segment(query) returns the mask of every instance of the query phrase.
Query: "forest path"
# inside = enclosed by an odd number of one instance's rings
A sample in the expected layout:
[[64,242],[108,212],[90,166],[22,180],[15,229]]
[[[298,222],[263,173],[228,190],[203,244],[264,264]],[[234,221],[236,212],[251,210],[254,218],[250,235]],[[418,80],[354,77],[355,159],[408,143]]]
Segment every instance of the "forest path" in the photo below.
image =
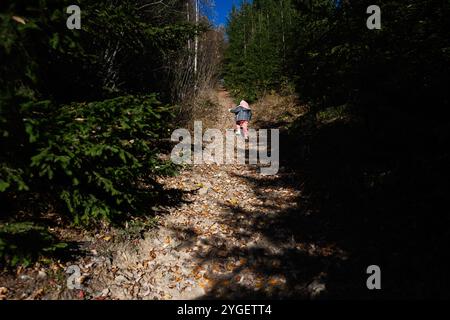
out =
[[[176,208],[171,208],[169,213],[161,217],[159,227],[136,244],[129,244],[117,249],[111,266],[103,273],[101,286],[109,289],[107,298],[118,299],[182,299],[282,297],[299,297],[300,292],[311,294],[323,290],[324,286],[318,280],[312,283],[309,275],[307,282],[301,281],[302,271],[297,260],[299,250],[314,250],[297,242],[289,227],[282,223],[298,205],[299,192],[289,172],[267,177],[260,175],[256,167],[248,165],[208,165],[204,164],[185,169],[177,177],[161,179],[166,188],[186,191],[185,202]],[[226,91],[220,90],[216,93],[221,112],[217,118],[217,127],[223,131],[227,128],[233,128],[233,118],[228,109],[233,102]]]

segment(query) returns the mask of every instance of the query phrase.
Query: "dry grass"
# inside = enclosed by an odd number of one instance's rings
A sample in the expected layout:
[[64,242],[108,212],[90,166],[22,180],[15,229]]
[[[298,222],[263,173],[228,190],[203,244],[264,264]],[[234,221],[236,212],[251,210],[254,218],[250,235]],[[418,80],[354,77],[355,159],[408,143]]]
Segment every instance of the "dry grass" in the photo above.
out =
[[203,125],[203,128],[214,128],[218,122],[220,114],[219,109],[221,106],[217,96],[217,89],[211,88],[200,90],[198,95],[185,102],[180,106],[180,110],[176,119],[178,125],[193,131],[194,121],[202,121]]
[[308,111],[307,106],[301,104],[297,97],[293,95],[282,96],[277,94],[269,94],[260,99],[254,104],[251,106],[253,111],[255,121],[253,125],[257,127],[278,127],[283,128],[303,114]]
[[[233,115],[222,110],[234,107],[240,101],[234,101],[227,91],[221,88],[209,88],[203,90],[195,97],[183,103],[177,116],[177,126],[187,128],[193,133],[194,121],[202,121],[202,125],[204,130],[208,128],[217,128],[222,130],[234,127]],[[251,104],[253,115],[253,119],[250,124],[250,127],[257,128],[275,128],[284,129],[301,116],[309,111],[309,107],[300,102],[296,95],[282,95],[275,93],[271,93],[261,98],[255,103]]]

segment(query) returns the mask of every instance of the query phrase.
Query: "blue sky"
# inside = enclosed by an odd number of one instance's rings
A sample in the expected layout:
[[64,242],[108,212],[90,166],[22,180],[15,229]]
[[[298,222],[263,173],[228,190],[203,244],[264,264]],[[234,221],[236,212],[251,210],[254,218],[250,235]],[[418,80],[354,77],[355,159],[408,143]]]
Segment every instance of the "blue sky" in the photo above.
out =
[[231,10],[233,4],[235,4],[237,8],[241,2],[241,0],[214,0],[215,6],[213,10],[212,16],[210,17],[213,22],[216,26],[223,24],[224,25],[226,24],[227,18]]
[[[208,9],[207,16],[208,14],[208,16],[214,24],[214,25],[218,26],[222,24],[225,25],[227,21],[227,18],[231,10],[233,3],[236,7],[240,7],[239,6],[242,1],[243,0],[212,0],[214,4],[214,6],[211,13]],[[339,7],[341,0],[335,0],[336,6],[338,6]]]

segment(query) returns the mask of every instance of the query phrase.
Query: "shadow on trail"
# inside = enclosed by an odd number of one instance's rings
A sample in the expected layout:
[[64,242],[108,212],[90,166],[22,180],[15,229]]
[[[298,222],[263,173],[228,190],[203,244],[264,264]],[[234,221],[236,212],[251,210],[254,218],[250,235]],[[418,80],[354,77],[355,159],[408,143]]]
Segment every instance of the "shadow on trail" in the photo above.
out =
[[[248,176],[240,175],[240,179],[252,185],[262,205],[255,204],[255,211],[247,212],[237,205],[223,204],[228,213],[223,215],[220,222],[239,232],[240,239],[246,239],[256,232],[262,233],[269,243],[262,245],[229,248],[221,247],[222,257],[218,258],[217,251],[198,259],[205,261],[215,259],[224,265],[231,259],[245,259],[239,267],[215,283],[204,297],[206,299],[227,298],[253,299],[258,298],[302,298],[345,299],[449,297],[448,290],[449,278],[448,269],[449,217],[447,212],[440,210],[448,190],[449,171],[445,163],[449,157],[436,158],[434,154],[427,153],[427,145],[421,141],[404,141],[388,135],[389,139],[381,138],[358,123],[336,121],[318,128],[310,135],[281,133],[281,173],[276,177]],[[367,275],[366,270],[369,265],[377,265],[381,267],[382,290],[368,290],[366,286]],[[270,189],[275,190],[281,186],[293,187],[301,190],[300,196],[286,203],[271,197]],[[261,276],[261,282],[245,284],[238,276],[246,268]],[[277,276],[286,279],[281,283],[276,283]]]

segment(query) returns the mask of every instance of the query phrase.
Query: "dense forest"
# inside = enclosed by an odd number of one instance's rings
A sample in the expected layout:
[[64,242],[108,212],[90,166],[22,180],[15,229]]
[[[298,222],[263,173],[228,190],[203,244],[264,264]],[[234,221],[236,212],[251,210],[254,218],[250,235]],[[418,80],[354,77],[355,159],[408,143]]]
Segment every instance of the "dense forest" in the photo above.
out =
[[[450,239],[448,207],[450,124],[446,112],[450,104],[450,2],[446,0],[389,0],[381,2],[381,29],[369,29],[366,24],[369,15],[366,11],[373,1],[357,0],[262,0],[244,1],[230,12],[226,29],[214,27],[205,14],[211,7],[210,1],[84,0],[77,2],[82,9],[82,29],[67,30],[67,7],[74,3],[64,0],[2,1],[0,10],[0,266],[6,269],[20,265],[29,265],[43,255],[48,256],[67,247],[48,230],[48,220],[89,230],[111,225],[120,226],[134,216],[144,216],[154,207],[174,198],[157,181],[157,177],[177,174],[181,168],[168,161],[170,133],[196,114],[192,106],[206,90],[215,89],[222,77],[224,86],[236,101],[243,99],[256,104],[267,96],[294,97],[301,114],[288,124],[283,115],[269,123],[257,123],[260,127],[281,128],[281,162],[303,186],[303,208],[286,214],[281,224],[289,226],[297,237],[320,243],[330,241],[347,248],[355,258],[329,270],[334,280],[330,288],[336,297],[346,296],[349,279],[358,278],[362,268],[378,260],[388,271],[386,281],[393,289],[387,292],[387,297],[427,297],[448,295],[447,244]],[[433,266],[435,277],[423,266]],[[303,211],[320,213],[309,218]]]

